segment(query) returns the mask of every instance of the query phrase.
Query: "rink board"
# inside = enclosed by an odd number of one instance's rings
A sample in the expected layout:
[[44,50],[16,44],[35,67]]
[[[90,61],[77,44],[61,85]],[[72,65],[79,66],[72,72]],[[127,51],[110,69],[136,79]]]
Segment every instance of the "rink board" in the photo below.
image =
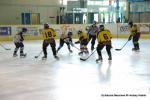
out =
[[[41,33],[43,29],[43,25],[0,25],[0,41],[11,41],[13,40],[13,36],[19,32],[20,32],[23,27],[25,27],[29,30],[28,31],[25,35],[25,39],[28,40],[41,40],[42,38],[42,37]],[[72,31],[73,33],[73,38],[77,38],[77,34],[78,30],[81,30],[85,32],[87,31],[85,29],[91,25],[87,24],[64,24],[56,25],[54,24],[49,26],[51,27],[55,30],[57,34],[56,38],[59,38],[61,33],[67,33],[68,31]],[[126,23],[120,23],[118,24],[112,23],[110,24],[105,24],[105,28],[110,30],[113,36],[113,38],[128,38],[129,36],[129,31],[128,24]],[[150,39],[150,25],[146,23],[147,24],[143,23],[141,25],[141,23],[137,25],[140,27],[141,34],[141,38],[148,39]]]

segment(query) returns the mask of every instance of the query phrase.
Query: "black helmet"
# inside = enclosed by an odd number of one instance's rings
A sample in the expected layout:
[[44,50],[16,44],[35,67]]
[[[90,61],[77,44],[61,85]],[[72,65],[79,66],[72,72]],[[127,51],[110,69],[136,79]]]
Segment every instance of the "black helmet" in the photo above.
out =
[[48,23],[44,23],[44,28],[49,28],[49,24]]
[[68,32],[68,36],[72,36],[73,35],[72,32]]
[[99,28],[100,30],[104,30],[104,25],[100,25]]
[[83,31],[79,30],[78,33],[79,34]]
[[133,22],[131,21],[127,24],[133,26]]
[[27,32],[27,28],[22,28],[22,32]]

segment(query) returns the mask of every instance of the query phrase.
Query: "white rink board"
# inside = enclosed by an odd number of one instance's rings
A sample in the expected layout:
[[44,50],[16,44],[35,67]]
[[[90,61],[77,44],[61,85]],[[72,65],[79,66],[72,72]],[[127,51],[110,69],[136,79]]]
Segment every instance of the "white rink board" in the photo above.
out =
[[[21,28],[24,27],[28,28],[28,33],[27,33],[28,35],[37,36],[41,35],[40,33],[43,28],[43,25],[0,25],[0,27],[11,27],[12,30],[11,31],[12,37],[15,33],[16,35],[18,31],[20,31]],[[86,32],[85,29],[88,25],[89,26],[91,25],[83,24],[64,24],[60,25],[50,25],[50,27],[55,28],[53,29],[57,32],[58,36],[63,32],[65,33],[70,30],[71,32],[72,30],[73,34],[76,34],[78,30],[82,30]],[[126,23],[119,23],[117,24],[111,23],[109,24],[105,24],[105,27],[111,31],[112,35],[119,36],[125,36],[129,35],[128,28],[128,24]],[[142,34],[144,33],[146,35],[150,36],[150,24],[146,23],[137,23],[139,26]]]

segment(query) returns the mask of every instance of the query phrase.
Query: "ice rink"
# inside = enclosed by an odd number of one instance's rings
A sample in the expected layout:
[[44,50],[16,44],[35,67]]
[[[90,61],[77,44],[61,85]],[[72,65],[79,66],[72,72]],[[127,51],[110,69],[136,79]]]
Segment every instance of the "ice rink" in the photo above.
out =
[[[72,47],[73,53],[69,53],[66,45],[59,51],[58,55],[60,58],[60,60],[55,60],[52,54],[50,47],[48,49],[48,60],[41,60],[42,54],[39,58],[35,59],[34,57],[39,54],[42,48],[42,41],[24,41],[25,48],[24,52],[28,53],[26,58],[22,58],[18,57],[14,58],[12,57],[14,46],[13,42],[2,42],[3,45],[8,48],[11,48],[11,50],[5,50],[0,46],[0,100],[150,100],[150,40],[140,40],[140,52],[134,52],[131,50],[133,46],[131,41],[120,51],[114,50],[117,48],[121,48],[128,39],[113,39],[112,42],[113,47],[112,52],[112,61],[108,61],[108,57],[104,47],[102,52],[103,56],[103,62],[96,63],[95,61],[97,58],[97,53],[95,52],[89,59],[85,61],[81,61],[78,55],[78,51],[79,52],[76,48]],[[57,47],[60,45],[57,39]],[[88,47],[90,50],[90,43]],[[76,46],[79,47],[78,43]]]

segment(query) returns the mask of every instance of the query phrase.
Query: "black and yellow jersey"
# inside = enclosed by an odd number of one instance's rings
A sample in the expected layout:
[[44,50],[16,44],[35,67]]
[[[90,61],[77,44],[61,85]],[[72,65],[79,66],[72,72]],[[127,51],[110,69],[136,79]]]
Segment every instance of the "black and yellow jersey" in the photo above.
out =
[[131,29],[130,27],[130,35],[135,35],[136,33],[140,33],[140,29],[135,23],[132,27]]
[[102,30],[104,31],[99,31],[97,35],[97,39],[98,43],[101,43],[110,42],[112,37],[111,32],[108,30]]
[[87,33],[82,32],[78,35],[79,37],[80,42],[81,41],[87,39],[85,40],[89,40],[89,37]]
[[51,28],[47,28],[49,29],[44,29],[42,33],[43,37],[44,40],[53,39],[54,39],[55,35],[56,37],[56,32]]

